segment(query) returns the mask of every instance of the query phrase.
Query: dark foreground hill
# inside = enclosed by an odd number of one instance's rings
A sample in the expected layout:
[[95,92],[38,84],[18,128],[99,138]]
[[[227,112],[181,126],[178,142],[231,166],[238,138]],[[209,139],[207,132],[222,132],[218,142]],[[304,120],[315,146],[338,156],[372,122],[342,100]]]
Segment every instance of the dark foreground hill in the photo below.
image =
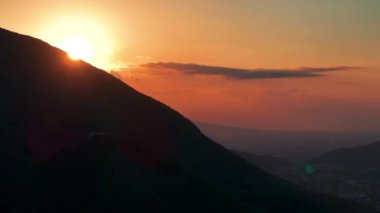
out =
[[347,167],[372,168],[380,169],[380,141],[373,144],[351,148],[345,148],[332,151],[321,156],[313,160],[312,162],[318,164],[328,164]]
[[206,137],[189,121],[168,107],[137,92],[105,72],[80,61],[70,61],[65,53],[39,40],[0,29],[0,206],[0,212],[93,212],[285,212],[332,212],[371,212],[361,206],[338,199],[314,194],[271,176],[229,152]]
[[284,159],[279,158],[271,156],[259,155],[252,154],[248,153],[240,152],[233,152],[236,154],[249,162],[266,171],[270,171],[274,169],[288,167],[292,167],[293,165],[293,163]]

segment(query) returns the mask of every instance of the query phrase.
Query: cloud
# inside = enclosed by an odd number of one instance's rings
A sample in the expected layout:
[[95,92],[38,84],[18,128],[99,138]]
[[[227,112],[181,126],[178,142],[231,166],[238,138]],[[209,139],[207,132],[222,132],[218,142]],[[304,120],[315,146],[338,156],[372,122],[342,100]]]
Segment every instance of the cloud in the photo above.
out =
[[223,76],[230,79],[240,80],[263,79],[286,78],[308,78],[324,76],[326,72],[341,71],[357,69],[357,67],[344,66],[328,67],[303,67],[296,69],[245,69],[222,67],[201,65],[195,64],[187,64],[164,62],[158,62],[156,63],[150,63],[142,65],[143,67],[152,68],[157,68],[172,69],[183,73],[187,75],[216,75]]

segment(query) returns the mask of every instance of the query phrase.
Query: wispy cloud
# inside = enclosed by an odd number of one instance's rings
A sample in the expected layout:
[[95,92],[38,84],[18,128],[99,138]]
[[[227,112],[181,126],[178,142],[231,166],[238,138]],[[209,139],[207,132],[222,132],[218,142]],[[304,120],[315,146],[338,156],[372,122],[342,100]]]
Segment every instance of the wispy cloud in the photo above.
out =
[[148,68],[157,68],[172,69],[183,73],[187,75],[216,75],[223,76],[230,79],[242,80],[261,79],[288,78],[308,78],[324,76],[326,72],[341,71],[356,69],[359,69],[356,67],[345,66],[327,67],[303,67],[296,69],[245,69],[222,67],[201,65],[195,64],[186,64],[166,62],[159,62],[155,63],[150,63],[141,65]]

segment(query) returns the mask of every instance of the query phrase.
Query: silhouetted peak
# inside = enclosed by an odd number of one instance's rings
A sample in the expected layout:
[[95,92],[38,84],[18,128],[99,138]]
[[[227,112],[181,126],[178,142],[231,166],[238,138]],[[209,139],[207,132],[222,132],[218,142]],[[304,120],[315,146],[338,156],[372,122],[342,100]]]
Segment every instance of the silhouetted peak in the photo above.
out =
[[107,73],[81,61],[77,62],[71,61],[64,52],[40,40],[18,34],[5,30],[0,30],[0,119],[7,128],[1,129],[0,169],[1,173],[0,188],[0,212],[221,212],[319,212],[364,212],[363,207],[341,200],[311,193],[271,176],[233,154],[204,136],[191,122],[167,106],[138,92]]

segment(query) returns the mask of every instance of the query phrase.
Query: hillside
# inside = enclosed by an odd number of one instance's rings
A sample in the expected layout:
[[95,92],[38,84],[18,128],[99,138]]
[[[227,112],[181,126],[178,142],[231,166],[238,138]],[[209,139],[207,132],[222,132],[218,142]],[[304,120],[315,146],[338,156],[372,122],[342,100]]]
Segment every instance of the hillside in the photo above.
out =
[[307,161],[317,157],[327,152],[335,150],[339,148],[350,147],[367,144],[372,141],[377,140],[380,136],[380,132],[318,132],[296,131],[264,130],[242,128],[212,124],[200,122],[195,122],[202,132],[218,143],[231,150],[259,155],[269,155],[293,161]]
[[330,164],[347,167],[373,168],[380,168],[380,141],[369,145],[353,147],[354,148],[344,148],[329,152],[311,161],[316,164]]
[[331,197],[313,194],[285,181],[273,177],[231,153],[205,136],[188,120],[178,113],[161,103],[141,94],[105,72],[81,61],[70,61],[65,53],[39,40],[0,29],[0,145],[0,167],[1,171],[0,186],[0,206],[1,212],[189,212],[307,212],[312,213],[335,212],[372,212],[362,206]]

